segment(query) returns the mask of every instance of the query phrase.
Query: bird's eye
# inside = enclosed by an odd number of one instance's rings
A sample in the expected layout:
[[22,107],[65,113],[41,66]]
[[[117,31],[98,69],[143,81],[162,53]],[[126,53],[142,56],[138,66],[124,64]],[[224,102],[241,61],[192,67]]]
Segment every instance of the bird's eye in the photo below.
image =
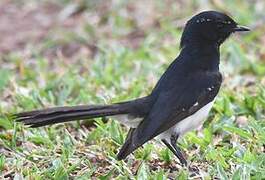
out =
[[218,28],[223,28],[225,25],[225,23],[223,22],[218,22],[217,25]]
[[216,23],[217,23],[217,27],[220,29],[224,28],[225,27],[229,26],[233,24],[232,21],[228,20],[223,21],[225,20],[217,20]]

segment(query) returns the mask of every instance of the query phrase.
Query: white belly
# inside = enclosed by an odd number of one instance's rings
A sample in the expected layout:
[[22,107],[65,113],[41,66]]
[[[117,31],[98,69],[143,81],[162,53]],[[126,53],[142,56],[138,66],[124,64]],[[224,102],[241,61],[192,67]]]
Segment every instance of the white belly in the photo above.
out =
[[184,119],[166,131],[162,133],[157,137],[160,139],[164,139],[169,140],[172,134],[179,134],[179,136],[181,136],[185,134],[187,132],[197,128],[200,126],[208,115],[208,114],[212,107],[214,102],[214,99],[213,101],[207,104],[195,113],[192,115]]
[[[214,102],[214,99],[213,101],[209,103],[192,115],[184,119],[166,131],[160,134],[160,135],[156,138],[169,140],[172,134],[179,134],[179,137],[187,132],[199,127],[203,122],[208,115],[208,114],[212,107]],[[117,120],[121,123],[131,128],[136,128],[143,119],[141,118],[134,118],[130,116],[126,115],[118,115],[114,116],[111,116],[116,120]]]

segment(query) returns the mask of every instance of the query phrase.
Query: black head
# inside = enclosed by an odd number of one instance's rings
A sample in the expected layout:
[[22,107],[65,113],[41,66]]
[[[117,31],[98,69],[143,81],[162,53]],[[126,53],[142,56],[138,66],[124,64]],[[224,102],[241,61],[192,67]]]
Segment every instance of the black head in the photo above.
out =
[[249,31],[249,29],[245,27],[239,26],[232,18],[227,15],[226,14],[214,11],[205,11],[196,15],[189,20],[186,25],[181,39],[181,47],[185,46],[190,43],[212,43],[218,45],[218,46],[222,44],[232,33],[240,31]]

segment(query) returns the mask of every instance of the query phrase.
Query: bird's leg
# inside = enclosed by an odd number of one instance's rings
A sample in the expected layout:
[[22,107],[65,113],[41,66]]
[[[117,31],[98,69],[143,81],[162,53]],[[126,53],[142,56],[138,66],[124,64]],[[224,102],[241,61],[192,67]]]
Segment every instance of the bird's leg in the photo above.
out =
[[170,144],[167,140],[163,139],[162,142],[169,148],[171,152],[173,152],[174,155],[180,160],[181,164],[187,166],[187,162],[181,153],[179,149],[178,148],[178,152],[173,146],[171,142]]
[[173,152],[175,156],[177,156],[176,153],[175,149],[173,148],[167,140],[163,139],[162,138],[162,142],[169,148],[171,152]]
[[170,141],[171,146],[173,147],[176,153],[174,153],[183,165],[187,166],[187,162],[182,153],[180,149],[177,145],[177,140],[179,136],[176,134],[175,134],[171,136]]
[[[167,140],[163,139],[162,142],[173,152],[175,156],[178,156],[176,157],[180,160],[181,164],[187,167],[187,162],[181,152],[178,146],[176,145],[177,137],[173,137],[175,138],[171,138],[171,142],[169,143]],[[197,167],[188,167],[188,169],[192,172],[196,174],[194,175],[198,174],[199,171]],[[174,146],[176,147],[173,147]]]
[[[171,141],[171,145],[174,149],[176,151],[176,155],[175,153],[173,153],[177,156],[181,163],[187,167],[187,162],[182,153],[181,152],[180,148],[177,145],[177,140],[179,136],[176,134],[175,134],[171,136],[170,141]],[[188,169],[192,172],[196,174],[194,175],[198,174],[199,170],[197,167],[190,167],[189,165]]]

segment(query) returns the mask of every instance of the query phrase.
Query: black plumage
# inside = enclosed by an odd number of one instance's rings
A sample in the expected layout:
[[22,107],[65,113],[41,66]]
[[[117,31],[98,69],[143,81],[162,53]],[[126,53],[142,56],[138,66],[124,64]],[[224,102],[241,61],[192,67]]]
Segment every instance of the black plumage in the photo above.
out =
[[58,107],[28,112],[23,112],[15,115],[16,120],[24,123],[32,127],[36,127],[63,122],[108,116],[124,115],[129,119],[120,122],[127,122],[131,128],[129,132],[125,143],[118,154],[118,159],[124,159],[136,149],[148,141],[155,137],[160,136],[163,143],[178,157],[182,164],[188,164],[176,144],[177,139],[187,131],[193,129],[201,123],[201,119],[208,113],[222,83],[222,77],[219,71],[219,62],[220,58],[219,49],[220,45],[229,37],[231,33],[238,31],[248,31],[249,29],[240,26],[228,16],[222,13],[214,11],[205,11],[195,16],[188,21],[186,25],[180,42],[181,50],[180,55],[175,59],[162,76],[153,90],[150,95],[135,100],[109,105],[84,106],[66,107]]

